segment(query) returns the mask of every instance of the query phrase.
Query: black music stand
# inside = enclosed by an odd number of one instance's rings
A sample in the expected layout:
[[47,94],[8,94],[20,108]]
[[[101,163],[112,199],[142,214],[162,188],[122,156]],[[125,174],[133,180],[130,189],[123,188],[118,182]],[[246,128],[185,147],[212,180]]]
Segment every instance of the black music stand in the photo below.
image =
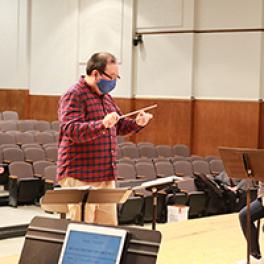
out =
[[[60,254],[64,240],[68,224],[73,222],[65,219],[55,219],[43,217],[34,217],[28,228],[25,238],[25,242],[20,257],[19,264],[34,264],[38,263],[43,264],[57,264],[59,259]],[[121,264],[155,264],[157,259],[159,249],[161,240],[161,235],[159,231],[155,231],[135,228],[123,227],[121,228],[127,230],[129,235],[124,260]],[[116,226],[111,228],[117,228]]]
[[61,218],[65,218],[67,210],[67,204],[77,204],[81,203],[81,221],[83,222],[85,218],[85,207],[86,203],[124,203],[128,198],[132,192],[132,191],[126,188],[104,189],[93,189],[88,186],[80,187],[72,187],[60,188],[53,190],[48,190],[45,194],[41,201],[41,208],[46,211],[56,212],[61,214]]
[[[224,166],[229,177],[241,179],[248,179],[264,181],[264,150],[244,148],[237,148],[219,147],[219,152],[224,164]],[[250,190],[248,187],[246,190],[247,222],[247,264],[250,264],[250,251],[251,245],[250,224],[250,204],[251,200],[250,195]]]
[[135,191],[144,189],[149,191],[152,193],[153,203],[152,222],[152,230],[156,230],[157,214],[157,206],[158,192],[164,189],[169,186],[173,185],[177,186],[177,182],[182,181],[184,180],[180,177],[176,176],[169,176],[167,177],[161,178],[156,180],[148,181],[143,183],[139,186],[133,187],[132,190]]

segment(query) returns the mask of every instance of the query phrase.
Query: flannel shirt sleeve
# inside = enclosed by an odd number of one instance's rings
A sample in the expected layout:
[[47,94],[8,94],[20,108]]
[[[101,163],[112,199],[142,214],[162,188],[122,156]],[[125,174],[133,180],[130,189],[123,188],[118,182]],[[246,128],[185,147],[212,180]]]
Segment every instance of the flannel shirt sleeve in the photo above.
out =
[[96,120],[86,121],[84,113],[84,106],[79,98],[78,94],[72,93],[67,93],[61,98],[60,102],[59,113],[59,117],[61,125],[61,129],[62,133],[74,142],[79,143],[87,142],[92,141],[103,134],[105,129],[103,125],[102,120]]

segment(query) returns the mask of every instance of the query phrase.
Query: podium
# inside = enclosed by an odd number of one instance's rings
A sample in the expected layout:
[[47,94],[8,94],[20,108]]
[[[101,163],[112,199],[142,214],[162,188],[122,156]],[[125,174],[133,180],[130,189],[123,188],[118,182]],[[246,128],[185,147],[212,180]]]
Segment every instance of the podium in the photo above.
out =
[[[257,149],[241,148],[235,148],[219,147],[219,152],[224,164],[227,174],[232,178],[257,180],[264,181],[264,150]],[[250,253],[251,244],[250,221],[250,191],[248,187],[246,190],[247,221],[247,264],[250,264]]]
[[[54,219],[42,217],[35,217],[31,222],[26,233],[24,246],[21,253],[19,264],[57,264],[58,262],[65,236],[67,227],[69,223],[74,223],[69,220],[63,219]],[[122,264],[155,264],[157,258],[161,240],[161,235],[159,231],[146,230],[137,228],[121,227],[129,233],[126,250]],[[89,224],[83,223],[87,225]]]
[[87,186],[81,187],[72,187],[60,188],[53,190],[48,190],[45,194],[41,201],[41,208],[46,211],[56,212],[61,214],[61,218],[65,218],[67,210],[67,204],[77,204],[81,203],[81,221],[83,222],[85,218],[85,207],[86,203],[124,203],[128,198],[133,191],[126,188],[104,189],[94,189]]

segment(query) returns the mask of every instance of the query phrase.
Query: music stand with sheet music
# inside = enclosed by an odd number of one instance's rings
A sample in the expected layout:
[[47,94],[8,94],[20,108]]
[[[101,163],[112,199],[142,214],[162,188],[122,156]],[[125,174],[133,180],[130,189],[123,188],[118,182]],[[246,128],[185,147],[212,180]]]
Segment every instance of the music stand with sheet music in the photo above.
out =
[[152,222],[152,230],[156,230],[157,214],[157,206],[158,192],[162,190],[171,185],[176,185],[178,181],[182,181],[183,180],[181,177],[175,176],[170,176],[166,177],[150,181],[147,181],[138,186],[132,188],[133,191],[136,191],[144,189],[150,191],[152,194],[153,203]]
[[[219,147],[219,152],[224,164],[224,166],[229,177],[233,178],[264,181],[264,150],[257,149],[241,148],[237,148]],[[249,188],[247,188],[246,190],[247,222],[247,264],[250,264],[250,252],[251,245],[250,222],[250,203],[251,201]]]
[[65,207],[68,204],[81,204],[81,221],[83,222],[85,218],[85,207],[86,203],[124,203],[128,198],[133,191],[126,188],[104,189],[94,189],[88,186],[81,187],[72,187],[60,188],[52,190],[48,190],[45,194],[41,201],[41,207],[43,210],[61,213],[63,213],[62,218],[66,218],[64,217],[65,211]]

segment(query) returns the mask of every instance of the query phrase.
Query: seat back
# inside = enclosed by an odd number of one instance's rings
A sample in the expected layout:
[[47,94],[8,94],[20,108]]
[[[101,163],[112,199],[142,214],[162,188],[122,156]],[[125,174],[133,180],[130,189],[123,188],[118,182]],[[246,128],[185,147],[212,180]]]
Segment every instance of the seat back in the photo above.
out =
[[156,172],[153,163],[149,162],[137,162],[135,166],[136,167],[136,171],[138,176],[142,176],[145,178],[142,178],[148,180],[151,179],[155,179],[156,177]]
[[28,132],[24,132],[18,131],[20,132],[16,133],[16,140],[17,144],[21,145],[26,144],[34,143],[35,142],[34,135],[32,133]]
[[3,111],[2,113],[4,121],[5,120],[18,120],[19,118],[18,113],[15,111]]
[[55,165],[50,161],[42,160],[38,161],[33,162],[33,169],[34,175],[41,176],[39,177],[44,177],[44,169],[49,166],[51,165]]
[[177,176],[179,176],[186,177],[184,176],[194,177],[193,172],[193,168],[191,162],[182,160],[183,161],[174,161],[173,163],[174,167],[174,171]]
[[117,165],[117,169],[118,177],[123,180],[136,180],[136,171],[135,166],[131,164],[120,163],[118,164]]
[[134,159],[138,159],[139,157],[139,152],[137,146],[134,144],[129,144],[127,145],[121,145],[121,148],[120,146],[122,153],[123,157],[128,158]]
[[15,161],[24,161],[24,153],[21,149],[17,148],[5,148],[3,151],[3,158],[4,162],[9,163]]
[[46,160],[46,156],[44,150],[39,148],[26,148],[25,150],[24,148],[25,160],[31,162],[32,162],[40,160]]
[[1,120],[0,123],[0,131],[4,131],[2,132],[9,131],[15,131],[19,128],[17,128],[17,124],[16,121],[12,120]]
[[58,147],[56,147],[52,146],[54,147],[49,147],[45,148],[46,158],[48,160],[53,162],[57,162],[58,156]]
[[202,174],[206,175],[210,174],[210,168],[208,162],[203,160],[196,160],[192,162],[193,170],[194,174]]
[[55,120],[51,122],[51,129],[57,131],[59,131],[60,127],[59,125],[59,121],[57,120]]
[[172,150],[171,146],[167,145],[157,145],[155,146],[157,154],[160,157],[171,157],[173,156],[172,151]]
[[8,165],[9,169],[10,175],[15,176],[16,176],[20,179],[27,178],[33,178],[33,169],[31,165],[31,164],[28,163],[23,161],[15,161],[11,163],[10,162],[9,167]]
[[48,180],[55,182],[56,181],[57,167],[57,166],[53,164],[54,165],[50,165],[46,167],[45,166],[44,173],[44,177],[47,181]]
[[209,162],[210,172],[213,174],[218,174],[222,172],[223,170],[224,172],[224,165],[222,160],[218,159],[219,160],[212,160]]
[[18,123],[18,129],[23,132],[28,131],[33,131],[35,130],[34,125],[36,121],[34,120],[19,120]]
[[55,142],[55,140],[53,134],[48,132],[37,132],[35,135],[36,142],[42,145],[49,143],[51,143]]
[[158,156],[156,150],[155,146],[152,144],[151,143],[145,144],[141,143],[143,144],[138,144],[139,154],[140,152],[140,157],[153,158],[157,157]]
[[16,144],[16,140],[15,136],[4,132],[0,132],[0,145],[5,144]]
[[35,130],[43,132],[44,131],[46,131],[51,130],[51,126],[49,122],[45,120],[36,120],[35,124],[34,125]]
[[182,156],[186,157],[190,156],[191,153],[189,147],[187,145],[183,144],[177,144],[173,146],[172,149],[173,155],[178,156]]
[[156,170],[157,176],[160,177],[164,177],[174,175],[174,170],[173,166],[170,161],[158,161],[154,163]]

